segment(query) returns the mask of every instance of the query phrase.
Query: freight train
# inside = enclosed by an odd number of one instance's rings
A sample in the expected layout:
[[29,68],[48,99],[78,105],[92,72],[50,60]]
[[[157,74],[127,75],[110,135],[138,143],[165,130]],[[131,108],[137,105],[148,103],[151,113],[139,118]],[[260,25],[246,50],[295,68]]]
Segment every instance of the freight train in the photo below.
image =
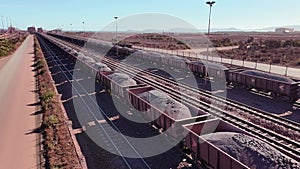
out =
[[[165,55],[155,52],[151,52],[143,51],[131,48],[133,46],[127,45],[113,45],[106,42],[98,41],[94,40],[91,44],[95,43],[95,46],[99,51],[102,46],[106,49],[110,49],[107,53],[114,53],[117,49],[118,53],[118,57],[123,59],[129,56],[141,61],[150,63],[151,64],[162,65],[166,65],[184,70],[188,68],[196,75],[212,79],[222,79],[226,78],[227,84],[239,88],[244,88],[249,90],[254,89],[258,91],[266,93],[274,98],[278,98],[289,101],[294,102],[298,100],[300,96],[300,82],[291,79],[287,77],[282,76],[264,72],[255,70],[230,69],[218,63],[214,63],[205,61],[192,61],[189,59],[178,56]],[[81,45],[88,40],[81,38],[71,38],[63,35],[49,34],[52,36],[63,39],[76,44]]]
[[[241,153],[235,154],[229,154],[233,152],[227,152],[210,141],[209,141],[216,137],[209,137],[204,135],[214,132],[216,134],[223,135],[222,137],[226,138],[232,135],[234,136],[232,140],[236,140],[238,135],[247,138],[251,138],[249,141],[258,140],[252,139],[253,135],[250,134],[217,118],[213,117],[206,112],[188,104],[182,103],[172,98],[167,94],[141,82],[139,80],[122,73],[112,71],[106,64],[100,62],[86,63],[93,58],[80,54],[76,54],[70,49],[68,53],[66,49],[64,53],[72,59],[76,59],[80,66],[88,67],[92,73],[96,73],[96,81],[118,96],[123,101],[132,105],[137,111],[138,115],[144,118],[163,129],[166,134],[174,138],[185,138],[182,143],[192,151],[193,158],[206,166],[213,168],[244,169],[249,168],[251,163],[248,164],[246,159],[245,163],[236,160],[240,158]],[[66,47],[60,44],[55,44],[63,49]],[[217,138],[218,141],[223,139]],[[247,150],[247,145],[245,145]]]
[[256,70],[234,69],[230,69],[220,64],[204,61],[191,61],[185,58],[182,58],[178,56],[166,56],[159,53],[142,51],[137,51],[133,49],[126,49],[119,47],[118,48],[119,53],[128,55],[128,53],[132,53],[131,56],[144,62],[148,62],[152,64],[157,64],[166,65],[184,70],[188,69],[193,72],[197,76],[204,77],[212,79],[226,79],[227,84],[239,88],[244,88],[249,90],[254,89],[266,93],[270,95],[274,98],[278,98],[289,101],[294,102],[298,100],[300,96],[300,81],[296,81],[287,77],[264,72]]

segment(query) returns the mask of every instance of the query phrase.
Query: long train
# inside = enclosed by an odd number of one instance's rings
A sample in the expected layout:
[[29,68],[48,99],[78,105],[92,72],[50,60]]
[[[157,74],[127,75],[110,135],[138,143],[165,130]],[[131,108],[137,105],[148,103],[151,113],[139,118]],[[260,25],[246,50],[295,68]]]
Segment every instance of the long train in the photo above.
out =
[[113,45],[109,43],[96,40],[89,41],[83,38],[73,38],[62,35],[54,34],[49,34],[52,36],[63,39],[81,46],[84,46],[87,41],[90,46],[94,46],[97,48],[103,47],[107,53],[114,53],[118,50],[118,58],[125,58],[130,55],[130,56],[140,60],[147,61],[152,64],[164,64],[184,70],[187,66],[195,75],[215,79],[222,79],[226,78],[227,85],[231,85],[238,88],[244,88],[248,90],[255,89],[258,91],[261,91],[270,95],[274,98],[279,98],[293,102],[297,101],[300,97],[300,81],[294,80],[287,77],[282,76],[264,72],[256,70],[238,69],[230,69],[220,64],[203,61],[196,61],[191,58],[185,58],[177,56],[166,56],[159,53],[142,51],[134,49],[129,45]]
[[[246,165],[240,162],[216,146],[212,144],[201,136],[202,134],[203,124],[219,123],[216,128],[216,132],[223,132],[225,131],[242,133],[252,135],[216,118],[212,118],[209,114],[194,107],[187,105],[179,105],[179,107],[187,107],[191,114],[191,117],[184,117],[172,114],[173,111],[162,110],[159,106],[151,104],[152,102],[142,94],[147,92],[146,96],[152,93],[155,96],[156,91],[153,87],[143,84],[136,80],[136,84],[122,86],[119,81],[117,83],[111,75],[116,74],[109,67],[102,63],[97,63],[93,59],[83,55],[79,55],[71,49],[61,44],[56,44],[61,48],[66,51],[66,54],[79,61],[82,66],[88,66],[96,75],[96,80],[113,92],[128,102],[138,110],[145,113],[142,114],[143,118],[153,120],[153,122],[164,130],[168,132],[168,134],[175,138],[176,138],[185,132],[182,131],[187,131],[184,144],[192,150],[195,158],[205,164],[214,168],[248,168]],[[168,101],[174,104],[181,104],[171,99]]]

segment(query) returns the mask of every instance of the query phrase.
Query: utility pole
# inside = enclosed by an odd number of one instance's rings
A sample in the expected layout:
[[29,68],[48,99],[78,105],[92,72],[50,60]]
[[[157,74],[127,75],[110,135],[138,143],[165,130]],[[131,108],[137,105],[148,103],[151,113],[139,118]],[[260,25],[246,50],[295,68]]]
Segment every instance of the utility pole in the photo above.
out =
[[82,22],[83,26],[83,30],[85,33],[85,24],[84,26],[85,22],[84,21]]
[[[214,3],[215,5],[215,1],[207,1],[206,4],[209,5],[209,14],[208,29],[208,34],[207,32],[208,39],[209,41],[210,32],[211,18],[211,10]],[[209,47],[209,43],[208,41],[207,54],[207,61],[208,59]]]
[[73,30],[72,23],[71,22],[70,27],[71,33]]
[[210,34],[211,17],[211,13],[212,5],[215,4],[215,1],[207,1],[206,4],[208,4],[210,6],[209,15],[208,29],[208,38]]
[[[117,22],[118,17],[116,16],[114,17],[115,21],[115,34],[116,38],[115,36],[116,41],[116,45],[118,42],[118,29],[117,31],[118,27]],[[116,54],[118,57],[118,46],[116,49]]]

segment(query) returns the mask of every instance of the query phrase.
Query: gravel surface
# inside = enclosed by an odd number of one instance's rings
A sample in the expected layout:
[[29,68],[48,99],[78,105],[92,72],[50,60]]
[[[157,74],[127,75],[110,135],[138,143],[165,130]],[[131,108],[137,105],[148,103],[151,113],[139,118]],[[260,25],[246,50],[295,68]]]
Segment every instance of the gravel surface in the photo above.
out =
[[293,169],[300,169],[300,163],[283,154],[276,149],[258,139],[242,134],[238,133],[226,132],[219,132],[217,133],[208,134],[202,136],[210,142],[229,154],[235,158],[251,168],[262,169],[278,168]]

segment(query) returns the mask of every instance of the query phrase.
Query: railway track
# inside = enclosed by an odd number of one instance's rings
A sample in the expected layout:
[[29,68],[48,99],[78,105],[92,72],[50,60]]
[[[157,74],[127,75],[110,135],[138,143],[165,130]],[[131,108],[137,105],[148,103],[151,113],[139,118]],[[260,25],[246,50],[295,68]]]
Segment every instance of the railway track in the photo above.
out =
[[300,103],[297,102],[292,105],[300,109]]
[[[275,115],[258,109],[245,104],[240,103],[236,101],[211,94],[213,93],[202,89],[196,89],[191,86],[184,84],[180,84],[180,86],[193,92],[194,97],[203,97],[210,98],[215,101],[221,103],[220,107],[224,107],[226,106],[230,108],[230,106],[233,108],[237,107],[240,110],[248,111],[248,113],[252,114],[261,118],[267,119],[271,122],[278,123],[285,126],[289,126],[290,129],[300,132],[300,124],[296,122],[289,120],[288,119],[279,117]],[[161,81],[161,83],[165,83],[168,86],[172,86],[174,87],[178,85],[177,83],[167,78],[163,78],[150,72],[148,72],[149,75],[156,80]],[[73,47],[72,48],[78,49],[78,46],[68,43],[65,44]],[[294,106],[299,106],[300,104],[295,102]],[[113,62],[118,64],[120,63],[118,62]]]
[[[105,112],[100,108],[95,100],[90,96],[88,91],[84,87],[84,86],[80,84],[79,79],[73,79],[72,73],[60,59],[57,55],[55,51],[51,47],[51,45],[46,43],[41,37],[39,40],[44,51],[45,55],[48,59],[48,61],[53,61],[58,67],[60,71],[69,83],[73,83],[72,89],[80,100],[83,105],[88,112],[87,116],[89,116],[91,122],[94,122],[95,126],[94,126],[99,135],[98,135],[101,139],[111,151],[117,152],[117,153],[122,159],[127,167],[131,169],[138,168],[144,168],[149,169],[151,168],[147,162],[143,159],[141,155],[124,135],[119,135],[113,134],[117,132],[121,133],[119,129],[113,122]],[[97,116],[93,111],[91,107],[95,107],[100,110],[103,116],[104,114],[105,119],[109,121],[109,123],[99,123]],[[126,158],[125,152],[126,153],[139,157],[138,159]],[[84,95],[87,99],[83,98]],[[112,129],[111,124],[113,127]]]
[[[299,159],[300,155],[299,151],[300,149],[300,143],[287,137],[255,124],[228,111],[223,110],[221,107],[234,108],[238,110],[256,117],[265,119],[277,124],[281,127],[287,128],[293,131],[299,131],[299,125],[296,123],[284,124],[288,121],[283,121],[282,118],[278,118],[275,116],[270,116],[252,109],[251,107],[243,105],[242,104],[214,96],[207,92],[197,90],[183,84],[179,85],[187,91],[185,92],[178,92],[173,90],[177,88],[176,83],[169,80],[153,74],[147,71],[147,76],[152,77],[145,80],[143,76],[137,77],[139,80],[148,84],[167,93],[174,98],[179,99],[181,94],[185,98],[180,98],[183,101],[189,104],[199,108],[205,111],[208,111],[215,116],[222,118],[223,120],[235,125],[244,130],[274,146],[275,147],[286,154]],[[111,67],[123,72],[129,75],[136,75],[140,70],[132,66],[124,64],[108,58],[103,57],[101,61],[107,64]],[[204,96],[207,98],[212,98],[221,103],[221,105],[217,106],[198,99]],[[75,49],[80,50],[79,47],[66,42],[59,40],[58,43],[62,43]],[[97,54],[93,54],[95,59],[99,60],[99,56]]]

